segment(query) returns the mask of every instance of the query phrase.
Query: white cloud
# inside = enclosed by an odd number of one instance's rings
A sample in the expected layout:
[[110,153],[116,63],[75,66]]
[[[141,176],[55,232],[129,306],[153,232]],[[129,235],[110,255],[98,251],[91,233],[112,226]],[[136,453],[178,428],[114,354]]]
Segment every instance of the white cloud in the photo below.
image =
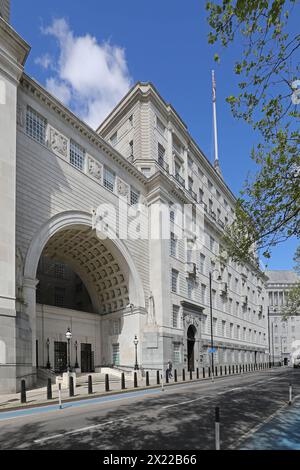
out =
[[122,97],[126,94],[132,83],[128,69],[124,49],[106,42],[99,44],[95,38],[89,34],[82,36],[75,36],[64,18],[54,20],[52,24],[42,30],[43,34],[50,35],[57,39],[59,46],[59,55],[55,63],[47,53],[35,61],[45,68],[51,67],[53,73],[46,81],[46,88],[65,104],[70,106],[81,118],[94,128],[97,127]]
[[48,54],[47,53],[43,55],[39,57],[38,56],[35,60],[35,63],[42,66],[45,69],[47,69],[53,65],[53,61],[52,57]]

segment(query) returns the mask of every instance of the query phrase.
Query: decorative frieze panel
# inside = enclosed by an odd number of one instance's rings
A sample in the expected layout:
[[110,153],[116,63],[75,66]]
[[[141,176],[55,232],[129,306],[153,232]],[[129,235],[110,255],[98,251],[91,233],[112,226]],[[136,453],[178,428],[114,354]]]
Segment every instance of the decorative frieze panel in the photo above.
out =
[[18,126],[23,128],[25,127],[26,115],[26,109],[25,105],[22,104],[18,104],[17,107],[17,122]]
[[130,190],[130,186],[124,181],[121,178],[117,177],[117,195],[123,198],[129,198]]
[[89,155],[86,155],[86,173],[93,178],[100,182],[102,181],[103,169],[103,165]]
[[54,128],[50,126],[48,126],[48,145],[51,150],[56,154],[61,157],[62,157],[67,160],[69,157],[69,140],[62,134]]

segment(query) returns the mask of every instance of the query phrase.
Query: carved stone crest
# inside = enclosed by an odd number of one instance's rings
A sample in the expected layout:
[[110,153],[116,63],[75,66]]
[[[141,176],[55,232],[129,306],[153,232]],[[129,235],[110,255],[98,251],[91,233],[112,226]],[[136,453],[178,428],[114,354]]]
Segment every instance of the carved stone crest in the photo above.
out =
[[54,128],[50,128],[50,134],[49,145],[52,151],[53,151],[66,158],[67,158],[68,154],[68,142],[67,138],[60,133],[55,129]]
[[199,325],[199,320],[193,316],[189,314],[184,317],[184,319],[186,324],[189,325],[194,325],[196,327],[200,326]]
[[96,160],[89,156],[87,158],[87,174],[100,181],[102,177],[102,165],[96,161]]
[[129,185],[119,178],[117,178],[117,191],[118,195],[122,196],[123,197],[127,197],[129,193]]

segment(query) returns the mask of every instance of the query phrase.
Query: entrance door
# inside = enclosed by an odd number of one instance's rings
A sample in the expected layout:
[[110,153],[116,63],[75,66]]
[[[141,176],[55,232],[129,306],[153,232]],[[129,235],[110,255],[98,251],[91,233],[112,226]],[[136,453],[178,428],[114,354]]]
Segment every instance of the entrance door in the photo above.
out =
[[195,366],[194,365],[194,354],[195,338],[196,328],[192,325],[190,325],[187,332],[187,344],[188,364],[188,368],[189,372],[190,370],[194,371]]
[[55,341],[54,344],[54,370],[57,372],[61,373],[67,370],[67,343],[65,342],[59,342]]
[[92,345],[88,343],[81,343],[81,372],[93,372],[94,368],[94,362],[93,358]]

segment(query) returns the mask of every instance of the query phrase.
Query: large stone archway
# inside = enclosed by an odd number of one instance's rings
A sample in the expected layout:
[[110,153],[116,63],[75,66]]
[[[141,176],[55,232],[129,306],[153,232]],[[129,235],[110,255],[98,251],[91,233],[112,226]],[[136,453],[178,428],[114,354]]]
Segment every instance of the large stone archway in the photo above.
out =
[[[140,334],[141,324],[145,315],[145,300],[142,282],[129,252],[123,241],[115,238],[99,239],[92,225],[92,215],[84,212],[68,211],[57,215],[45,223],[35,235],[32,240],[27,253],[24,265],[24,271],[23,294],[27,313],[30,319],[32,338],[32,365],[36,366],[37,310],[35,290],[37,283],[37,268],[41,255],[67,263],[79,275],[88,291],[94,308],[94,312],[105,318],[113,318],[116,312],[122,313],[122,318],[127,316],[122,325],[122,337],[114,340],[115,342],[120,340],[124,365],[132,363],[133,349],[126,346],[126,340],[130,346],[131,335]],[[101,336],[107,343],[109,334],[109,320],[107,320]],[[112,355],[108,343],[102,356],[109,363]]]

